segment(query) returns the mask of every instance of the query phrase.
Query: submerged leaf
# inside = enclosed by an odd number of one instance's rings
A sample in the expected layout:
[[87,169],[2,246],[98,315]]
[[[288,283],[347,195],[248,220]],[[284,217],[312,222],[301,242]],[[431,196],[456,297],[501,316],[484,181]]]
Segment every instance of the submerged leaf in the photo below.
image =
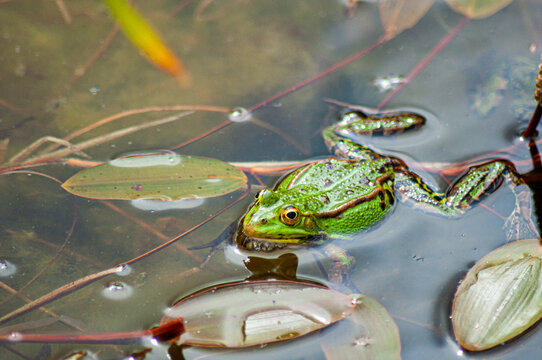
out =
[[497,12],[510,4],[514,0],[446,0],[449,6],[454,10],[470,18],[478,19],[487,17]]
[[384,0],[379,3],[379,10],[380,16],[386,37],[390,39],[394,37],[403,31],[412,27],[421,19],[433,4],[434,0],[418,0],[414,1],[404,0]]
[[484,257],[471,268],[457,290],[454,300],[452,312],[452,319],[455,337],[463,348],[474,351],[485,350],[500,344],[519,335],[542,317],[542,249],[537,239],[531,239],[512,242],[493,251]]
[[186,75],[181,62],[165,44],[156,32],[134,8],[125,0],[104,0],[111,12],[122,28],[127,37],[131,40],[136,47],[144,53],[151,63],[179,79],[181,76]]
[[209,288],[183,299],[167,310],[162,322],[167,322],[177,318],[183,318],[185,331],[179,340],[180,344],[194,346],[240,348],[285,340],[307,334],[325,327],[350,315],[354,309],[355,301],[349,296],[322,286],[308,283],[289,281],[257,281],[253,282],[238,282]]
[[62,184],[62,188],[75,195],[96,199],[109,199],[132,200],[140,199],[157,200],[181,200],[219,196],[236,190],[246,184],[247,179],[244,173],[232,165],[215,159],[165,153],[157,154],[139,155],[121,158],[79,172]]
[[351,295],[356,298],[357,304],[353,313],[349,318],[354,323],[349,326],[347,330],[340,333],[336,336],[326,336],[322,345],[327,359],[331,360],[335,359],[348,360],[366,359],[399,360],[401,348],[399,333],[397,326],[384,307],[375,300],[365,295]]

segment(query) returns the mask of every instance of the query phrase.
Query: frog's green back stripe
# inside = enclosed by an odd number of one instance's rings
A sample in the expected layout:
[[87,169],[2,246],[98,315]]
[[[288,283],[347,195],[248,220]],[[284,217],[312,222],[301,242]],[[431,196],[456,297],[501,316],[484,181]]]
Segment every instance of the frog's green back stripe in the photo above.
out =
[[[349,209],[358,205],[362,203],[375,199],[381,193],[383,193],[383,189],[380,185],[370,193],[364,196],[359,197],[351,200],[336,208],[332,210],[324,212],[316,213],[315,216],[322,218],[332,218],[337,216],[343,213]],[[384,174],[377,179],[376,182],[379,185],[391,179],[393,175],[389,174]]]

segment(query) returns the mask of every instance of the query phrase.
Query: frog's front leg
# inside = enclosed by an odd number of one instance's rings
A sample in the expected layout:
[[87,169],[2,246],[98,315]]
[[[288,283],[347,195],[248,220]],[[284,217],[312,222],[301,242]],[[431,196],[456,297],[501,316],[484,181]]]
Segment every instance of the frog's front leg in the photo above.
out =
[[[411,201],[415,206],[428,212],[451,217],[460,216],[484,195],[492,192],[498,188],[504,180],[515,196],[516,201],[515,208],[505,224],[508,238],[512,239],[525,236],[527,228],[537,234],[536,226],[532,223],[530,193],[528,188],[517,173],[512,163],[502,160],[495,160],[473,167],[463,176],[444,194],[435,192],[425,184],[419,176],[407,170],[399,170],[396,174],[395,188],[402,200]],[[523,215],[529,214],[527,218]]]

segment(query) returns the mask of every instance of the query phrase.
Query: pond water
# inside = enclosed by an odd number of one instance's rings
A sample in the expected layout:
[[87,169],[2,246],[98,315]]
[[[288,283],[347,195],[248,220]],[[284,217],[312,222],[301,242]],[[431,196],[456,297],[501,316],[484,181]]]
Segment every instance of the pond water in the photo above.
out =
[[[134,1],[136,5],[186,65],[191,82],[183,86],[147,62],[115,26],[103,2],[0,1],[0,139],[9,139],[6,160],[42,136],[64,137],[75,130],[125,110],[176,105],[204,105],[252,109],[253,122],[234,123],[179,149],[177,153],[211,157],[230,162],[259,162],[316,159],[328,155],[319,132],[335,120],[333,108],[325,99],[376,107],[391,93],[384,85],[406,77],[440,43],[432,58],[383,108],[416,108],[430,119],[425,129],[391,138],[365,139],[366,143],[380,152],[400,157],[433,186],[445,189],[446,183],[435,171],[443,164],[460,162],[516,144],[512,152],[501,155],[514,162],[521,174],[532,170],[528,146],[517,137],[529,120],[528,111],[517,111],[524,104],[532,105],[532,94],[542,43],[541,1],[517,1],[485,19],[466,19],[438,0],[415,25],[349,63],[292,92],[260,106],[261,102],[378,42],[383,32],[377,3],[363,3],[348,17],[341,1],[312,0],[286,1]],[[484,255],[507,242],[502,219],[513,209],[513,194],[504,186],[457,220],[434,217],[400,203],[378,228],[337,243],[355,257],[357,263],[343,292],[363,293],[379,301],[394,318],[400,330],[403,359],[437,358],[442,359],[470,358],[499,359],[535,358],[540,355],[542,335],[538,325],[516,341],[479,355],[461,351],[453,338],[449,316],[454,291],[467,270]],[[0,176],[0,257],[7,270],[0,270],[0,315],[4,315],[61,286],[135,258],[200,223],[244,194],[242,190],[185,205],[156,208],[126,201],[103,201],[71,197],[54,181],[35,173],[23,172]],[[205,258],[210,249],[193,250],[191,257],[182,249],[212,242],[228,225],[239,220],[253,200],[251,194],[212,220],[171,245],[131,265],[130,271],[101,279],[2,325],[24,324],[26,332],[114,332],[147,329],[158,324],[166,308],[180,297],[209,286],[247,278],[250,274],[234,250],[216,251],[202,269],[197,259]],[[137,132],[84,150],[94,161],[108,161],[122,154],[173,148],[227,121],[228,113],[198,111],[175,122]],[[238,352],[183,349],[185,358],[325,359],[319,342],[338,327],[333,327],[320,333],[286,343]],[[1,359],[57,359],[79,350],[90,350],[100,359],[119,359],[146,348],[141,345],[98,345],[44,344],[0,344]],[[156,111],[122,118],[72,140],[76,143],[135,124],[170,116],[178,112]],[[294,250],[299,259],[298,278],[329,284],[310,250]],[[80,168],[60,164],[49,164],[31,169],[65,181]],[[148,344],[154,350],[145,359],[163,358],[168,348]],[[260,176],[266,185],[272,187],[279,176]],[[330,268],[330,261],[319,255],[323,268]],[[269,124],[280,131],[273,131],[259,123]],[[18,296],[9,292],[25,287]],[[68,244],[56,255],[68,236]],[[57,319],[45,325],[41,319]]]

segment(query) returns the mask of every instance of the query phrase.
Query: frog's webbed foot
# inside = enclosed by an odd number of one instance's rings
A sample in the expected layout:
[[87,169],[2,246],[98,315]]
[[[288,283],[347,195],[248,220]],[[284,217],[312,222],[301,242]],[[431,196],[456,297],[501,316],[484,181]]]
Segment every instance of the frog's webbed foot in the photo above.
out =
[[503,229],[505,230],[508,241],[512,241],[530,238],[539,238],[540,236],[537,227],[534,223],[532,217],[533,212],[532,209],[532,197],[530,191],[525,188],[525,185],[521,185],[512,189],[516,197],[516,200],[514,209],[503,225]]
[[336,284],[347,283],[349,275],[355,264],[355,258],[347,254],[346,250],[340,248],[334,245],[330,244],[325,246],[324,251],[329,258],[333,260],[333,264],[327,274],[329,281]]

